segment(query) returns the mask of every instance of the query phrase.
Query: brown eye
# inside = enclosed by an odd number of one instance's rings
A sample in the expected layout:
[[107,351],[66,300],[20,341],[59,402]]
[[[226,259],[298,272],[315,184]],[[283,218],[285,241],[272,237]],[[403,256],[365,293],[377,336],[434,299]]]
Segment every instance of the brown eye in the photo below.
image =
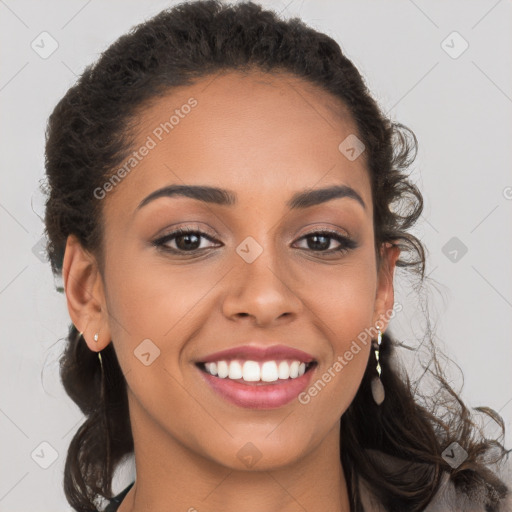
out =
[[[307,240],[307,249],[314,252],[327,253],[329,254],[334,253],[343,253],[348,251],[357,247],[357,243],[351,239],[335,231],[323,230],[325,231],[320,231],[309,233],[301,238],[300,240]],[[329,250],[333,239],[338,242],[339,246]]]
[[[180,228],[154,241],[153,245],[174,253],[184,252],[192,253],[196,251],[201,251],[208,247],[200,247],[201,243],[201,239],[207,239],[213,242],[215,240],[201,231]],[[168,245],[170,241],[175,241],[176,247],[171,247]]]

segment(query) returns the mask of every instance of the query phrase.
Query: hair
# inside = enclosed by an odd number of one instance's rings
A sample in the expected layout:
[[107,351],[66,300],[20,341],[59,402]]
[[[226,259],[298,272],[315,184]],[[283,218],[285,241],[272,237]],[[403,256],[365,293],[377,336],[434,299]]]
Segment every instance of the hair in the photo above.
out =
[[[74,86],[67,91],[48,119],[45,158],[47,178],[46,227],[47,251],[54,275],[61,275],[67,236],[74,234],[84,248],[96,256],[101,271],[104,260],[102,203],[93,192],[108,180],[131,151],[138,114],[154,99],[195,80],[224,72],[255,69],[273,73],[283,72],[314,85],[338,99],[349,109],[365,148],[364,156],[371,183],[377,263],[381,261],[378,248],[387,242],[401,249],[396,265],[411,272],[422,284],[425,279],[425,251],[421,242],[409,232],[423,211],[423,196],[406,172],[417,155],[417,140],[411,129],[384,116],[360,74],[333,39],[305,25],[299,18],[281,19],[273,12],[251,2],[228,5],[216,0],[179,3],[134,27],[105,50],[95,64],[86,67]],[[430,402],[421,399],[415,385],[401,369],[394,354],[400,343],[384,332],[381,347],[382,380],[387,397],[379,407],[371,396],[371,380],[376,374],[374,361],[370,358],[358,392],[340,422],[341,459],[353,512],[363,511],[359,482],[363,482],[388,511],[422,511],[439,489],[445,471],[457,490],[468,496],[484,495],[485,511],[495,511],[509,490],[488,465],[499,461],[509,454],[499,441],[485,438],[474,417],[444,376],[432,344],[432,357],[425,370],[439,385]],[[102,351],[103,373],[97,356],[81,339],[77,328],[71,323],[60,365],[60,375],[66,391],[86,417],[70,443],[65,464],[64,491],[69,504],[78,512],[90,511],[98,498],[112,498],[112,480],[117,466],[134,450],[125,381],[112,342]],[[456,440],[467,452],[467,459],[455,469],[442,457],[443,449]],[[391,470],[376,454],[381,452],[406,464]],[[504,435],[503,419],[493,410],[483,407],[475,409],[495,419]]]

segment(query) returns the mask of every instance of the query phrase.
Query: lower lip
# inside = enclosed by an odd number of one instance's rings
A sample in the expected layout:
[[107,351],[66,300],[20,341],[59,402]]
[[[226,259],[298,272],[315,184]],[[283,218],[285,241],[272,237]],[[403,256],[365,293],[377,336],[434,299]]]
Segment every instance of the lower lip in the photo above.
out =
[[256,383],[246,384],[226,378],[220,378],[205,372],[198,368],[198,370],[206,381],[212,388],[216,392],[229,402],[241,407],[256,409],[272,409],[284,406],[294,400],[300,393],[306,389],[316,368],[316,364],[301,376],[294,379],[280,380],[266,384]]

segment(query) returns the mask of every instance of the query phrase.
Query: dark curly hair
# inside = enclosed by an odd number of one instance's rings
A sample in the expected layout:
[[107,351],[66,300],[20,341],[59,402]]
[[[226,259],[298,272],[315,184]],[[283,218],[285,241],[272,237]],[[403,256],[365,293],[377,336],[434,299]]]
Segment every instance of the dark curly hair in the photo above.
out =
[[[96,256],[101,272],[104,267],[102,202],[95,197],[94,190],[102,186],[131,151],[138,115],[150,101],[194,80],[227,71],[256,69],[268,72],[284,72],[313,84],[340,100],[350,111],[365,149],[364,156],[371,182],[377,262],[382,261],[378,248],[387,242],[402,249],[396,265],[411,272],[421,286],[425,279],[425,252],[420,240],[408,232],[422,213],[423,201],[420,191],[409,179],[406,171],[417,155],[417,139],[408,127],[391,121],[382,113],[356,68],[333,39],[307,26],[298,18],[286,20],[252,2],[228,5],[216,0],[183,2],[136,26],[110,46],[93,65],[89,65],[57,105],[48,120],[46,146],[47,197],[45,219],[48,254],[54,275],[61,275],[67,236],[75,234],[84,248]],[[457,489],[469,497],[475,493],[485,496],[485,511],[495,511],[509,490],[488,466],[503,460],[508,453],[499,441],[486,439],[466,406],[444,377],[433,345],[425,373],[434,377],[439,389],[424,397],[398,365],[394,352],[399,343],[385,332],[381,348],[382,379],[387,397],[380,407],[372,399],[370,382],[376,371],[374,365],[369,363],[355,398],[341,419],[341,461],[346,479],[352,511],[363,511],[359,484],[363,481],[388,511],[422,511],[439,489],[445,471]],[[70,444],[65,465],[64,486],[66,498],[75,511],[95,511],[97,498],[112,498],[112,478],[117,467],[134,449],[129,416],[126,383],[111,342],[102,352],[104,383],[97,355],[80,342],[77,328],[71,324],[60,364],[63,386],[86,417]],[[456,440],[469,455],[461,465],[453,469],[441,455],[444,449]],[[383,453],[406,463],[392,471],[375,454]],[[476,408],[496,420],[504,434],[503,419],[490,408]]]

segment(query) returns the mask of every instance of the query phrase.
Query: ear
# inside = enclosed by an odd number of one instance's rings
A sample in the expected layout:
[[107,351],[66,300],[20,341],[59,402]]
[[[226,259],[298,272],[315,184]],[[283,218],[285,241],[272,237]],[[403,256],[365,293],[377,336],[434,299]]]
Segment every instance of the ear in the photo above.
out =
[[[105,299],[102,277],[95,258],[89,252],[84,249],[75,235],[69,235],[66,242],[62,273],[68,309],[71,319],[76,328],[81,332],[90,350],[97,352],[106,347],[111,342],[111,335],[108,320],[108,312]],[[98,341],[94,341],[94,336],[98,332]]]
[[381,258],[381,262],[378,273],[378,280],[374,310],[373,326],[380,327],[381,332],[385,332],[390,319],[390,314],[393,309],[394,301],[394,291],[393,280],[396,263],[400,253],[400,248],[389,243],[386,243],[381,246],[380,252]]

